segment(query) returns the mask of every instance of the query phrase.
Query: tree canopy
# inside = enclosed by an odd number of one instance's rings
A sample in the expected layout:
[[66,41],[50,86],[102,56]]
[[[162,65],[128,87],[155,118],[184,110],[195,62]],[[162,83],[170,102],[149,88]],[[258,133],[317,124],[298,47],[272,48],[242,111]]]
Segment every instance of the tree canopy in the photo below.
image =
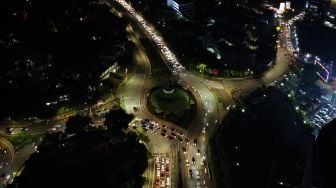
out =
[[85,116],[75,115],[76,116],[71,116],[66,123],[66,127],[65,132],[67,134],[74,134],[82,132],[86,129],[88,129],[92,123],[91,119],[90,118]]
[[[83,128],[88,127],[91,121],[89,118],[80,116],[69,117],[68,125],[77,125],[70,129],[67,127],[68,131],[72,132],[81,131],[81,134],[75,134],[70,136],[60,132],[48,133],[42,142],[38,147],[38,153],[36,152],[31,155],[22,174],[15,181],[16,185],[21,188],[38,188],[46,187],[50,188],[69,187],[121,187],[138,188],[142,187],[144,180],[142,175],[147,167],[148,156],[146,147],[138,141],[140,140],[135,133],[115,129],[93,128],[82,132]],[[129,122],[125,119],[117,120],[122,111],[117,110],[109,113],[109,117],[114,117],[112,123],[125,123],[126,125],[118,125],[118,127],[126,127]]]
[[110,129],[119,130],[123,130],[127,128],[128,126],[128,124],[134,117],[135,116],[125,113],[126,112],[122,109],[121,108],[114,110],[110,110],[105,116],[105,118],[104,125]]

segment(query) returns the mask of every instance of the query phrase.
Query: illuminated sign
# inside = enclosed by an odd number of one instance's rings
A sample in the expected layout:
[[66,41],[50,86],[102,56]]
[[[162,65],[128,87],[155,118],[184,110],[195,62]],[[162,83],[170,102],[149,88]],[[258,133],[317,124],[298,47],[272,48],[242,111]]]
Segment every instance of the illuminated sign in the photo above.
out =
[[326,83],[328,83],[330,76],[330,72],[331,74],[332,67],[331,65],[327,65],[323,63],[321,63],[321,60],[317,57],[315,57],[315,59],[314,64],[317,65],[318,69],[318,71],[316,71],[316,74]]
[[291,2],[290,1],[286,1],[285,6],[286,9],[291,9]]

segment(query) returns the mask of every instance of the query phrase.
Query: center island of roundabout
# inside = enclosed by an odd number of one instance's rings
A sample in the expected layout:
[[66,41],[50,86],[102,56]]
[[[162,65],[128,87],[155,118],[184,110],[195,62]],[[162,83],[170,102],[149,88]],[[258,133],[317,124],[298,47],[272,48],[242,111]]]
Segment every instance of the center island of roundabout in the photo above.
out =
[[158,86],[151,89],[148,96],[147,100],[147,104],[148,108],[152,114],[160,118],[180,126],[182,128],[187,128],[193,118],[193,115],[196,114],[196,105],[195,100],[193,96],[190,92],[179,85],[175,83],[171,82],[162,86]]

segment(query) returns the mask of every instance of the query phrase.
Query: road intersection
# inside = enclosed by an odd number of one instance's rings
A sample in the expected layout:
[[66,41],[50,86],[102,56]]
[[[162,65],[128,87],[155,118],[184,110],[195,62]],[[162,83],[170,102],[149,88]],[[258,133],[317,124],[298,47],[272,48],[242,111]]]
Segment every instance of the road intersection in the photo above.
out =
[[[159,128],[158,134],[148,133],[150,149],[153,154],[163,153],[170,160],[169,165],[170,178],[169,183],[165,183],[165,187],[214,187],[210,169],[208,165],[212,165],[212,161],[208,161],[207,156],[207,143],[209,138],[223,119],[227,113],[226,107],[230,105],[234,104],[234,98],[246,95],[261,86],[272,84],[274,80],[282,79],[282,76],[289,71],[289,65],[293,62],[286,56],[287,50],[279,47],[277,54],[276,63],[262,78],[258,79],[251,78],[236,80],[216,79],[212,80],[185,70],[183,66],[179,64],[178,60],[165,44],[163,38],[159,35],[157,31],[144,20],[139,13],[134,14],[134,10],[126,7],[131,5],[122,0],[112,0],[105,3],[111,6],[113,12],[122,17],[129,19],[129,24],[126,29],[128,39],[132,41],[135,45],[135,52],[134,56],[135,68],[127,74],[119,94],[120,102],[122,107],[127,113],[131,113],[142,120],[147,119],[157,123]],[[147,97],[150,89],[161,83],[152,73],[152,67],[153,63],[144,46],[141,41],[141,38],[148,38],[152,43],[165,64],[159,66],[165,66],[172,72],[167,77],[174,75],[175,82],[190,91],[196,100],[196,112],[195,117],[186,129],[158,117],[151,113],[147,108]],[[56,125],[61,125],[60,130],[64,129],[64,124],[67,118],[70,114],[55,119],[42,121],[36,127],[32,124],[28,124],[29,132],[35,134],[43,134]],[[146,187],[155,187],[155,177],[157,169],[155,165],[155,155],[149,162],[148,179]],[[169,134],[175,131],[182,135],[182,141],[176,138],[170,139],[160,134],[161,130],[169,130]],[[24,149],[28,156],[35,149],[30,146]],[[87,114],[91,115],[91,109],[86,108],[79,113],[83,114]],[[94,122],[102,122],[103,117],[96,117]],[[110,107],[110,105],[103,105],[95,109],[102,109]],[[233,90],[239,88],[238,92],[231,93]],[[116,7],[112,6],[117,3],[122,6]],[[23,155],[22,159],[28,157]]]

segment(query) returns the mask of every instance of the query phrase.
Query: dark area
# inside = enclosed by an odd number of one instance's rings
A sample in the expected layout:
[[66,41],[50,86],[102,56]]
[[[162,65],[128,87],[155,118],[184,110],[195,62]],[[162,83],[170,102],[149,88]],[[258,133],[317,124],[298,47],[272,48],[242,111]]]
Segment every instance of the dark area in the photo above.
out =
[[335,48],[336,34],[336,30],[325,26],[322,24],[318,22],[310,22],[306,20],[301,22],[297,23],[298,33],[299,43],[302,50],[304,52],[316,55],[320,57],[321,59],[330,61],[330,60],[335,62],[336,60],[336,52]]
[[318,151],[319,171],[321,182],[321,188],[332,188],[336,187],[336,175],[334,171],[336,168],[336,120],[333,120],[321,129],[317,142]]
[[306,170],[307,160],[311,154],[310,147],[314,141],[308,130],[302,125],[295,111],[285,95],[280,91],[274,88],[269,88],[264,91],[260,90],[255,92],[245,101],[249,104],[244,114],[239,110],[231,113],[228,118],[219,129],[211,143],[213,152],[212,161],[215,161],[214,166],[218,165],[218,168],[215,167],[218,187],[243,188],[247,187],[251,188],[274,187],[280,187],[281,182],[291,186],[300,186],[306,181],[311,181],[309,178],[304,180],[304,174],[310,170]]
[[0,119],[7,116],[12,118],[30,116],[52,116],[58,108],[64,105],[81,105],[85,103],[94,103],[101,95],[102,84],[99,77],[108,67],[117,62],[121,68],[126,67],[132,58],[131,53],[133,46],[125,37],[125,21],[112,14],[107,6],[95,0],[76,1],[72,0],[31,0],[27,1],[15,0],[5,0],[0,8],[0,57],[1,61],[0,68]]
[[[120,110],[116,110],[109,112],[106,116],[105,126],[99,128],[92,126],[90,118],[81,116],[76,116],[70,117],[66,125],[66,130],[75,130],[73,131],[47,133],[42,142],[37,149],[38,151],[31,155],[29,159],[25,164],[26,167],[22,173],[16,180],[13,187],[26,188],[33,188],[46,187],[50,188],[63,187],[127,187],[141,188],[144,182],[142,175],[146,168],[148,159],[146,146],[139,143],[139,139],[135,133],[131,132],[126,132],[127,125],[131,117]],[[78,126],[76,130],[72,127]]]

